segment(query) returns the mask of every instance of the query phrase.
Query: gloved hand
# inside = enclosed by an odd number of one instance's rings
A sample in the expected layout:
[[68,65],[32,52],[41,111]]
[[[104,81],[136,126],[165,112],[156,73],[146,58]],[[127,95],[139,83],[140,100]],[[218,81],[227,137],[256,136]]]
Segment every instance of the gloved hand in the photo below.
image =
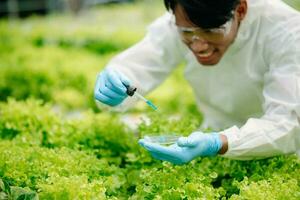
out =
[[115,106],[119,104],[128,96],[126,92],[127,88],[126,89],[125,85],[129,87],[130,83],[129,79],[125,76],[111,69],[106,69],[100,73],[97,78],[95,87],[94,91],[94,95],[95,99],[103,103],[111,106]]
[[177,143],[170,146],[163,146],[156,143],[147,142],[147,141],[143,139],[139,140],[139,144],[149,151],[152,156],[157,159],[166,161],[170,162],[174,164],[183,164],[189,162],[195,158],[201,156],[212,156],[216,155],[222,147],[222,142],[219,134],[215,133],[211,134],[205,134],[201,132],[193,132],[190,136],[186,137],[182,137],[178,139]]

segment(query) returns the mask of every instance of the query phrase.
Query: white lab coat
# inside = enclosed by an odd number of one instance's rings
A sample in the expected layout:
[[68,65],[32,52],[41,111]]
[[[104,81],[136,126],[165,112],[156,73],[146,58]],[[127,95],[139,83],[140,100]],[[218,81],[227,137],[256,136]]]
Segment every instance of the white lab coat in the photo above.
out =
[[[150,25],[147,34],[143,40],[117,56],[108,64],[107,68],[113,68],[127,75],[139,89],[141,93],[146,94],[159,85],[172,71],[178,64],[185,60],[187,64],[184,75],[189,82],[195,93],[197,104],[204,115],[204,120],[203,126],[208,126],[217,129],[223,129],[219,132],[227,136],[229,147],[225,157],[242,160],[263,158],[276,155],[294,153],[300,149],[300,37],[300,14],[279,0],[248,0],[248,12],[240,27],[237,37],[220,62],[215,67],[207,67],[201,66],[191,52],[181,41],[174,24],[174,18],[171,14],[167,13]],[[124,102],[122,106],[130,104],[130,98]]]

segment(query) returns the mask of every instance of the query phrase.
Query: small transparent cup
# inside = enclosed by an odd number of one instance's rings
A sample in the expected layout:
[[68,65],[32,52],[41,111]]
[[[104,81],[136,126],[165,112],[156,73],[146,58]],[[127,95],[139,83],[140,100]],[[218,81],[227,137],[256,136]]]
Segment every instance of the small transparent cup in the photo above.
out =
[[176,135],[159,135],[157,136],[147,135],[144,137],[145,141],[155,143],[162,145],[171,145],[177,142],[177,140],[182,136]]

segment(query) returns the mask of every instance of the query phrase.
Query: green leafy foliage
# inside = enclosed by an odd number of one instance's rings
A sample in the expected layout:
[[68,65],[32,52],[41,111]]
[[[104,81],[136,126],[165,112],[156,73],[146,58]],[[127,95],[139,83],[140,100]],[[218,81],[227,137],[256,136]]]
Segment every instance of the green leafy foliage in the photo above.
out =
[[147,170],[142,170],[140,175],[141,183],[137,185],[136,192],[131,198],[132,199],[186,199],[193,199],[197,198],[210,199],[216,199],[220,197],[219,193],[223,189],[215,189],[210,185],[211,179],[209,176],[203,176],[201,167],[200,169],[194,162],[190,164],[185,166],[174,166],[170,164],[164,162],[162,166],[152,168]]
[[[151,134],[155,135],[166,134],[188,135],[199,127],[202,121],[202,116],[195,104],[193,94],[183,77],[184,67],[180,66],[159,88],[147,96],[159,107],[158,112],[153,112],[144,104],[131,112],[146,114],[151,122],[145,121],[140,124],[136,133],[120,121],[120,114],[98,112],[94,104],[93,89],[96,75],[116,53],[130,46],[143,37],[146,24],[164,11],[160,1],[151,1],[152,9],[145,3],[129,5],[101,7],[77,18],[66,16],[49,16],[45,18],[32,18],[10,22],[0,21],[0,102],[0,166],[0,199],[59,199],[63,200],[80,199],[233,199],[300,199],[300,160],[293,155],[250,161],[236,161],[219,157],[199,158],[185,165],[177,166],[153,159],[144,149],[139,147],[137,142],[140,137]],[[88,108],[93,108],[96,113]],[[297,5],[291,0],[291,4]]]
[[114,171],[114,166],[110,166],[105,160],[99,160],[95,157],[86,153],[65,148],[57,149],[49,149],[33,146],[26,146],[7,141],[2,141],[0,147],[0,157],[2,162],[0,164],[0,175],[5,180],[11,184],[30,188],[37,191],[41,196],[58,197],[68,197],[62,199],[73,199],[72,197],[83,195],[90,195],[94,198],[103,196],[105,192],[104,184],[105,176],[111,175]]
[[[89,199],[97,196],[100,200],[103,196],[113,199],[190,199],[198,198],[211,199],[227,198],[244,199],[263,196],[270,199],[276,195],[281,196],[285,194],[292,199],[298,197],[300,175],[300,163],[296,157],[288,156],[255,161],[237,161],[220,158],[200,158],[186,165],[176,166],[152,159],[147,152],[137,146],[137,138],[119,121],[117,116],[102,113],[98,114],[87,112],[82,119],[67,119],[53,112],[50,104],[44,104],[40,101],[30,100],[22,102],[9,99],[8,103],[0,103],[0,134],[2,138],[0,145],[0,177],[11,185],[24,188],[28,187],[32,190],[37,192],[42,199],[72,199],[76,196],[80,196],[80,199]],[[184,121],[172,120],[160,120],[158,115],[149,116],[152,121],[151,125],[141,124],[139,130],[143,133],[151,132],[159,134],[165,131],[187,133],[198,125],[199,121],[188,118]],[[276,186],[282,181],[281,188]],[[285,193],[280,191],[289,188]],[[271,193],[276,190],[278,194]],[[80,193],[77,188],[81,188]]]
[[37,186],[41,192],[39,195],[40,199],[97,199],[102,200],[100,199],[105,199],[106,195],[105,194],[106,190],[102,180],[95,180],[91,181],[85,176],[80,176],[62,177],[57,175],[50,178],[48,178],[46,182],[38,184]]
[[37,200],[39,199],[37,193],[27,188],[23,188],[9,185],[8,183],[4,181],[0,178],[0,199],[3,200],[9,199],[16,200]]
[[[263,198],[270,199],[296,199],[299,197],[300,163],[298,158],[293,156],[282,156],[262,160],[250,161],[237,161],[220,158],[199,158],[186,165],[180,166],[176,166],[163,162],[162,165],[158,164],[149,168],[145,167],[140,171],[139,181],[136,185],[136,193],[130,198],[137,199],[141,198],[148,199],[196,199],[194,198],[213,199],[229,198],[236,199],[259,199]],[[286,193],[282,192],[286,190]]]
[[239,184],[240,193],[239,197],[238,195],[233,195],[230,199],[236,200],[239,199],[265,199],[269,200],[278,199],[283,199],[296,200],[300,198],[299,187],[299,179],[294,179],[292,178],[287,180],[287,179],[280,176],[274,176],[274,177],[256,182],[249,182],[247,178],[245,178],[245,180]]
[[131,45],[126,42],[124,42],[116,41],[111,38],[95,39],[91,38],[83,40],[83,39],[79,40],[67,38],[53,38],[55,39],[48,38],[44,38],[41,36],[36,36],[36,38],[33,38],[32,40],[33,45],[40,48],[48,46],[53,46],[68,50],[74,48],[87,50],[97,54],[105,54],[114,53],[125,49],[129,47]]
[[[32,97],[59,104],[66,108],[85,108],[94,106],[93,95],[93,87],[97,72],[104,66],[103,61],[106,61],[110,56],[103,57],[101,61],[93,56],[88,56],[78,53],[69,51],[68,54],[62,54],[61,50],[51,47],[40,50],[37,50],[32,47],[22,47],[9,55],[2,55],[0,63],[0,100],[5,101],[10,96],[20,100]],[[75,57],[76,59],[70,59],[70,57]],[[86,70],[82,67],[86,66]]]
[[107,113],[95,114],[88,112],[82,113],[81,119],[65,119],[52,111],[51,107],[49,104],[42,106],[42,101],[29,100],[22,102],[17,102],[11,99],[6,103],[0,103],[0,137],[16,141],[20,143],[25,142],[28,144],[36,145],[50,148],[65,147],[73,149],[84,150],[92,152],[100,158],[103,157],[110,157],[120,164],[125,161],[127,152],[136,151],[137,147],[137,138],[134,137],[133,133],[128,130],[128,128],[118,120],[117,116],[113,117]]

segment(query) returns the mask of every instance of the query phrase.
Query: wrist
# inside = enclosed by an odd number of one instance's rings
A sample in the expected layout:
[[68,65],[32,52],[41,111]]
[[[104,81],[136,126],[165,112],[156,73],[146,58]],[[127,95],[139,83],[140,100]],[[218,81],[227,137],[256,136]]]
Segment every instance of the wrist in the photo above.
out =
[[218,154],[222,155],[226,153],[228,149],[228,140],[226,136],[221,134],[219,136],[222,144],[221,148],[218,152]]

